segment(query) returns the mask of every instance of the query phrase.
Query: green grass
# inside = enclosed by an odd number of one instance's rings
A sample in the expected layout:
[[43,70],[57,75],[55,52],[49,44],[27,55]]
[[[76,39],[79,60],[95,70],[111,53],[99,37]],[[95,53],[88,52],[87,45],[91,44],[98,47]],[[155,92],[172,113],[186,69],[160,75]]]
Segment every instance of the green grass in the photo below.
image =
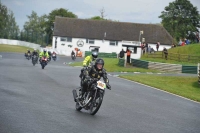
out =
[[[200,56],[200,44],[188,44],[190,45],[176,47],[174,48],[169,49],[168,52],[169,53],[176,53],[190,55]],[[161,58],[148,58],[147,55],[143,55],[141,58],[141,60],[143,60],[155,62],[167,63],[174,64],[189,65],[197,65],[197,63],[187,62],[182,62],[171,60],[170,59],[166,60]],[[161,52],[157,52],[160,53],[161,55]]]
[[28,50],[26,49],[30,49],[31,51],[34,49],[27,47],[14,45],[10,45],[0,44],[0,52],[11,52],[24,53]]
[[[158,72],[160,71],[147,69],[133,67],[127,68],[118,66],[118,63],[119,59],[115,58],[103,58],[105,62],[105,66],[103,67],[107,70],[105,71],[112,72]],[[74,66],[82,66],[82,62],[76,62],[72,64],[69,65]]]
[[191,55],[195,55],[200,56],[200,43],[198,44],[190,44],[185,46],[181,46],[169,49],[168,52],[171,53],[187,54]]
[[123,75],[125,76],[120,76],[120,77],[134,81],[145,84],[150,86],[155,87],[162,90],[185,97],[192,100],[200,102],[200,86],[197,81],[198,81],[198,77],[188,77],[190,76],[184,77],[169,76],[155,75],[134,75],[128,76],[130,75]]

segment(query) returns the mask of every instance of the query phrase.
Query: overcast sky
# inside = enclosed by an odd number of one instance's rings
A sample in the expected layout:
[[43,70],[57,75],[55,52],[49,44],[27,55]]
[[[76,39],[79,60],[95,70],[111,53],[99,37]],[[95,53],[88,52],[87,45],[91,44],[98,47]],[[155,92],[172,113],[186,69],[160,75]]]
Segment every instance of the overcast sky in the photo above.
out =
[[[0,0],[2,4],[7,6],[11,11],[13,11],[16,21],[20,28],[21,29],[22,29],[24,24],[28,19],[27,20],[27,15],[31,15],[32,11],[35,11],[38,15],[39,16],[46,14],[48,15],[52,10],[62,8],[67,9],[72,12],[78,16],[78,18],[90,18],[94,16],[100,16],[100,10],[104,8],[105,10],[105,14],[107,19],[117,20],[121,22],[145,23],[160,23],[162,19],[158,18],[158,17],[164,9],[165,7],[169,5],[169,2],[172,2],[176,0],[120,0]],[[191,3],[198,8],[199,13],[200,11],[200,0],[190,0]]]

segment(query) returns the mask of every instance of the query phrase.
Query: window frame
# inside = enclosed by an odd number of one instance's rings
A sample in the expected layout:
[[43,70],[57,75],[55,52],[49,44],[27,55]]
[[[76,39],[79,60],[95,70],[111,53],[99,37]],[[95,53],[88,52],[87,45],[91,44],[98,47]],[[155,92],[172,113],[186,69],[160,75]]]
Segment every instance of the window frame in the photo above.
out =
[[112,39],[109,43],[110,46],[118,46],[118,41],[113,41]]
[[91,44],[95,44],[95,39],[86,39],[86,43]]
[[72,38],[70,37],[61,37],[60,40],[62,42],[72,42]]

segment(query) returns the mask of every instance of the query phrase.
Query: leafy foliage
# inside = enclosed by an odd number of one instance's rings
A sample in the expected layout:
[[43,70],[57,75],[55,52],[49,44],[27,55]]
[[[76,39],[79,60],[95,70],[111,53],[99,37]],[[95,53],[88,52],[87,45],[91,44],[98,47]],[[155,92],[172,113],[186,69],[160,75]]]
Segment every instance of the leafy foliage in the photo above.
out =
[[162,11],[160,16],[158,17],[162,19],[162,23],[163,25],[166,29],[177,41],[180,39],[189,38],[187,39],[194,40],[195,38],[195,32],[197,32],[200,27],[200,16],[196,6],[195,8],[192,4],[191,4],[189,0],[176,0],[173,2],[169,3],[169,5],[165,7],[165,11]]
[[76,15],[69,11],[65,9],[61,8],[60,9],[56,9],[52,11],[51,10],[51,14],[50,12],[48,16],[47,14],[47,20],[45,24],[45,30],[49,37],[48,40],[48,42],[52,42],[52,32],[53,34],[52,29],[53,27],[51,26],[54,26],[55,16],[66,17],[73,18],[77,18],[77,15]]
[[18,39],[19,33],[19,29],[18,25],[17,25],[15,20],[14,13],[12,11],[8,10],[8,9],[5,5],[4,6],[1,2],[0,0],[0,36],[1,38],[12,39]]

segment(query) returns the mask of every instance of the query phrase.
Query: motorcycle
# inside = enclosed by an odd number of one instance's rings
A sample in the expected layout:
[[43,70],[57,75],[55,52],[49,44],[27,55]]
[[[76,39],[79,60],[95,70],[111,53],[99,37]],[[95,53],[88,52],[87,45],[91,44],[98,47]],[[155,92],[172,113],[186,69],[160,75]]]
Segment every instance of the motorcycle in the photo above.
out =
[[51,60],[51,56],[49,56],[48,61],[49,63]]
[[38,58],[35,54],[32,58],[32,63],[34,67],[37,62],[38,60]]
[[[90,84],[88,88],[89,88],[88,91],[83,94],[83,96],[82,97],[81,91],[81,87],[77,88],[72,91],[73,93],[74,101],[76,102],[76,106],[75,106],[77,111],[80,111],[83,107],[85,110],[89,110],[91,115],[95,115],[97,113],[101,106],[103,99],[105,93],[106,85],[105,83],[97,79],[94,79],[89,81]],[[77,91],[78,89],[79,93],[77,95]],[[81,99],[83,100],[80,100]]]
[[52,54],[52,57],[55,62],[56,59],[56,54]]
[[75,60],[76,58],[76,56],[75,55],[71,55],[72,60]]
[[26,57],[28,60],[31,59],[31,54],[29,52]]
[[42,57],[41,60],[41,64],[43,70],[44,68],[47,64],[48,59],[46,57]]

